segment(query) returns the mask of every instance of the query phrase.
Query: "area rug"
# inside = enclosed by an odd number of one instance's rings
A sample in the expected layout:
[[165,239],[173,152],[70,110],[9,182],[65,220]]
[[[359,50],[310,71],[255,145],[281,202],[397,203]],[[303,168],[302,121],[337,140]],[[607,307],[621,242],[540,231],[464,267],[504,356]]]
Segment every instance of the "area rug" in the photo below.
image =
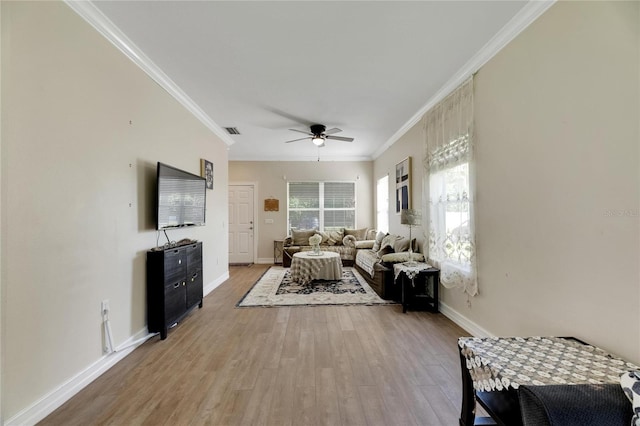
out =
[[393,304],[394,302],[385,300],[379,297],[356,270],[350,267],[343,267],[342,280],[317,280],[305,285],[291,281],[289,274],[289,268],[275,266],[269,268],[242,299],[237,303],[236,307],[302,306],[325,305],[372,305]]

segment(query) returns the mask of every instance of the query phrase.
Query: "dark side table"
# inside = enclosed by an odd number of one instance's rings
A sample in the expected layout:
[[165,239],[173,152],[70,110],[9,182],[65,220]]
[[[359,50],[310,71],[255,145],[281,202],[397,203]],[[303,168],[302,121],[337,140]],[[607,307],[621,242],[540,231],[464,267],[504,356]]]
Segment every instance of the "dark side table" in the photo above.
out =
[[274,265],[276,265],[283,264],[284,250],[284,239],[277,239],[279,240],[274,240]]
[[420,262],[414,262],[413,264],[405,263],[400,263],[394,264],[394,283],[399,283],[401,287],[400,292],[403,309],[403,313],[406,313],[408,306],[415,309],[425,309],[432,312],[439,312],[438,300],[438,292],[440,280],[440,270],[426,263]]
[[[618,388],[622,373],[640,368],[634,364],[610,354],[599,348],[572,337],[462,337],[458,338],[463,391],[459,426],[487,425],[518,426],[523,424],[521,407],[518,390],[523,385],[537,387],[565,385],[576,386],[584,386],[592,390],[601,385],[614,385]],[[492,418],[476,418],[475,414],[477,401]],[[582,392],[582,396],[586,401],[587,394]],[[612,416],[615,410],[612,405],[611,410]],[[615,421],[607,424],[620,424]],[[563,410],[572,408],[562,406]]]

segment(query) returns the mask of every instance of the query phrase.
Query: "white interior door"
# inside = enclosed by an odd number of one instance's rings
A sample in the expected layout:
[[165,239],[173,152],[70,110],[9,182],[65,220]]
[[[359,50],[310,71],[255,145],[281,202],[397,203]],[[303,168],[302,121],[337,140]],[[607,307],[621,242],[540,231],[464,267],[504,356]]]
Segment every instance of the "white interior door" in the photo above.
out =
[[254,263],[254,190],[253,185],[229,185],[229,263],[234,264],[249,264]]

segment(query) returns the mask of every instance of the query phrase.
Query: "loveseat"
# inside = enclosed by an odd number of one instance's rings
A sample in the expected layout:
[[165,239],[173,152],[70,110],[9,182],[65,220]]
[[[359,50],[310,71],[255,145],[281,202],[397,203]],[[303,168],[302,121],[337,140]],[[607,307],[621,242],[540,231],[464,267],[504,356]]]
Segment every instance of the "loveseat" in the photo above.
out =
[[[410,242],[408,238],[404,238],[396,235],[379,232],[376,237],[372,246],[370,249],[362,249],[357,251],[355,261],[355,268],[360,273],[370,286],[382,298],[388,300],[400,300],[399,286],[394,285],[394,277],[393,264],[410,260],[408,250]],[[416,261],[423,261],[424,257],[421,253],[417,253],[416,239],[411,240],[414,252],[411,258]]]
[[309,242],[309,238],[317,234],[321,236],[320,249],[324,251],[336,252],[340,255],[343,266],[353,266],[357,251],[364,248],[372,249],[376,235],[376,230],[368,228],[354,229],[342,229],[327,231],[318,231],[314,229],[291,229],[291,235],[284,240],[283,267],[290,267],[292,257],[295,253],[303,251],[311,251],[312,247]]

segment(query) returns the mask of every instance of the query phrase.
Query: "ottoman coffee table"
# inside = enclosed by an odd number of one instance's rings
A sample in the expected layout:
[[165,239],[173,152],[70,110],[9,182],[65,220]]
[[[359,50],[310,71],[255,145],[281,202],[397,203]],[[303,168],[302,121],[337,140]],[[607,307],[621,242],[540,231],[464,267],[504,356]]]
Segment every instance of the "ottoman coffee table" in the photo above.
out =
[[302,284],[307,284],[314,280],[338,280],[342,279],[342,264],[339,254],[334,252],[323,252],[319,254],[315,254],[309,250],[304,252],[299,252],[294,254],[292,259],[290,271],[290,277],[292,281]]

